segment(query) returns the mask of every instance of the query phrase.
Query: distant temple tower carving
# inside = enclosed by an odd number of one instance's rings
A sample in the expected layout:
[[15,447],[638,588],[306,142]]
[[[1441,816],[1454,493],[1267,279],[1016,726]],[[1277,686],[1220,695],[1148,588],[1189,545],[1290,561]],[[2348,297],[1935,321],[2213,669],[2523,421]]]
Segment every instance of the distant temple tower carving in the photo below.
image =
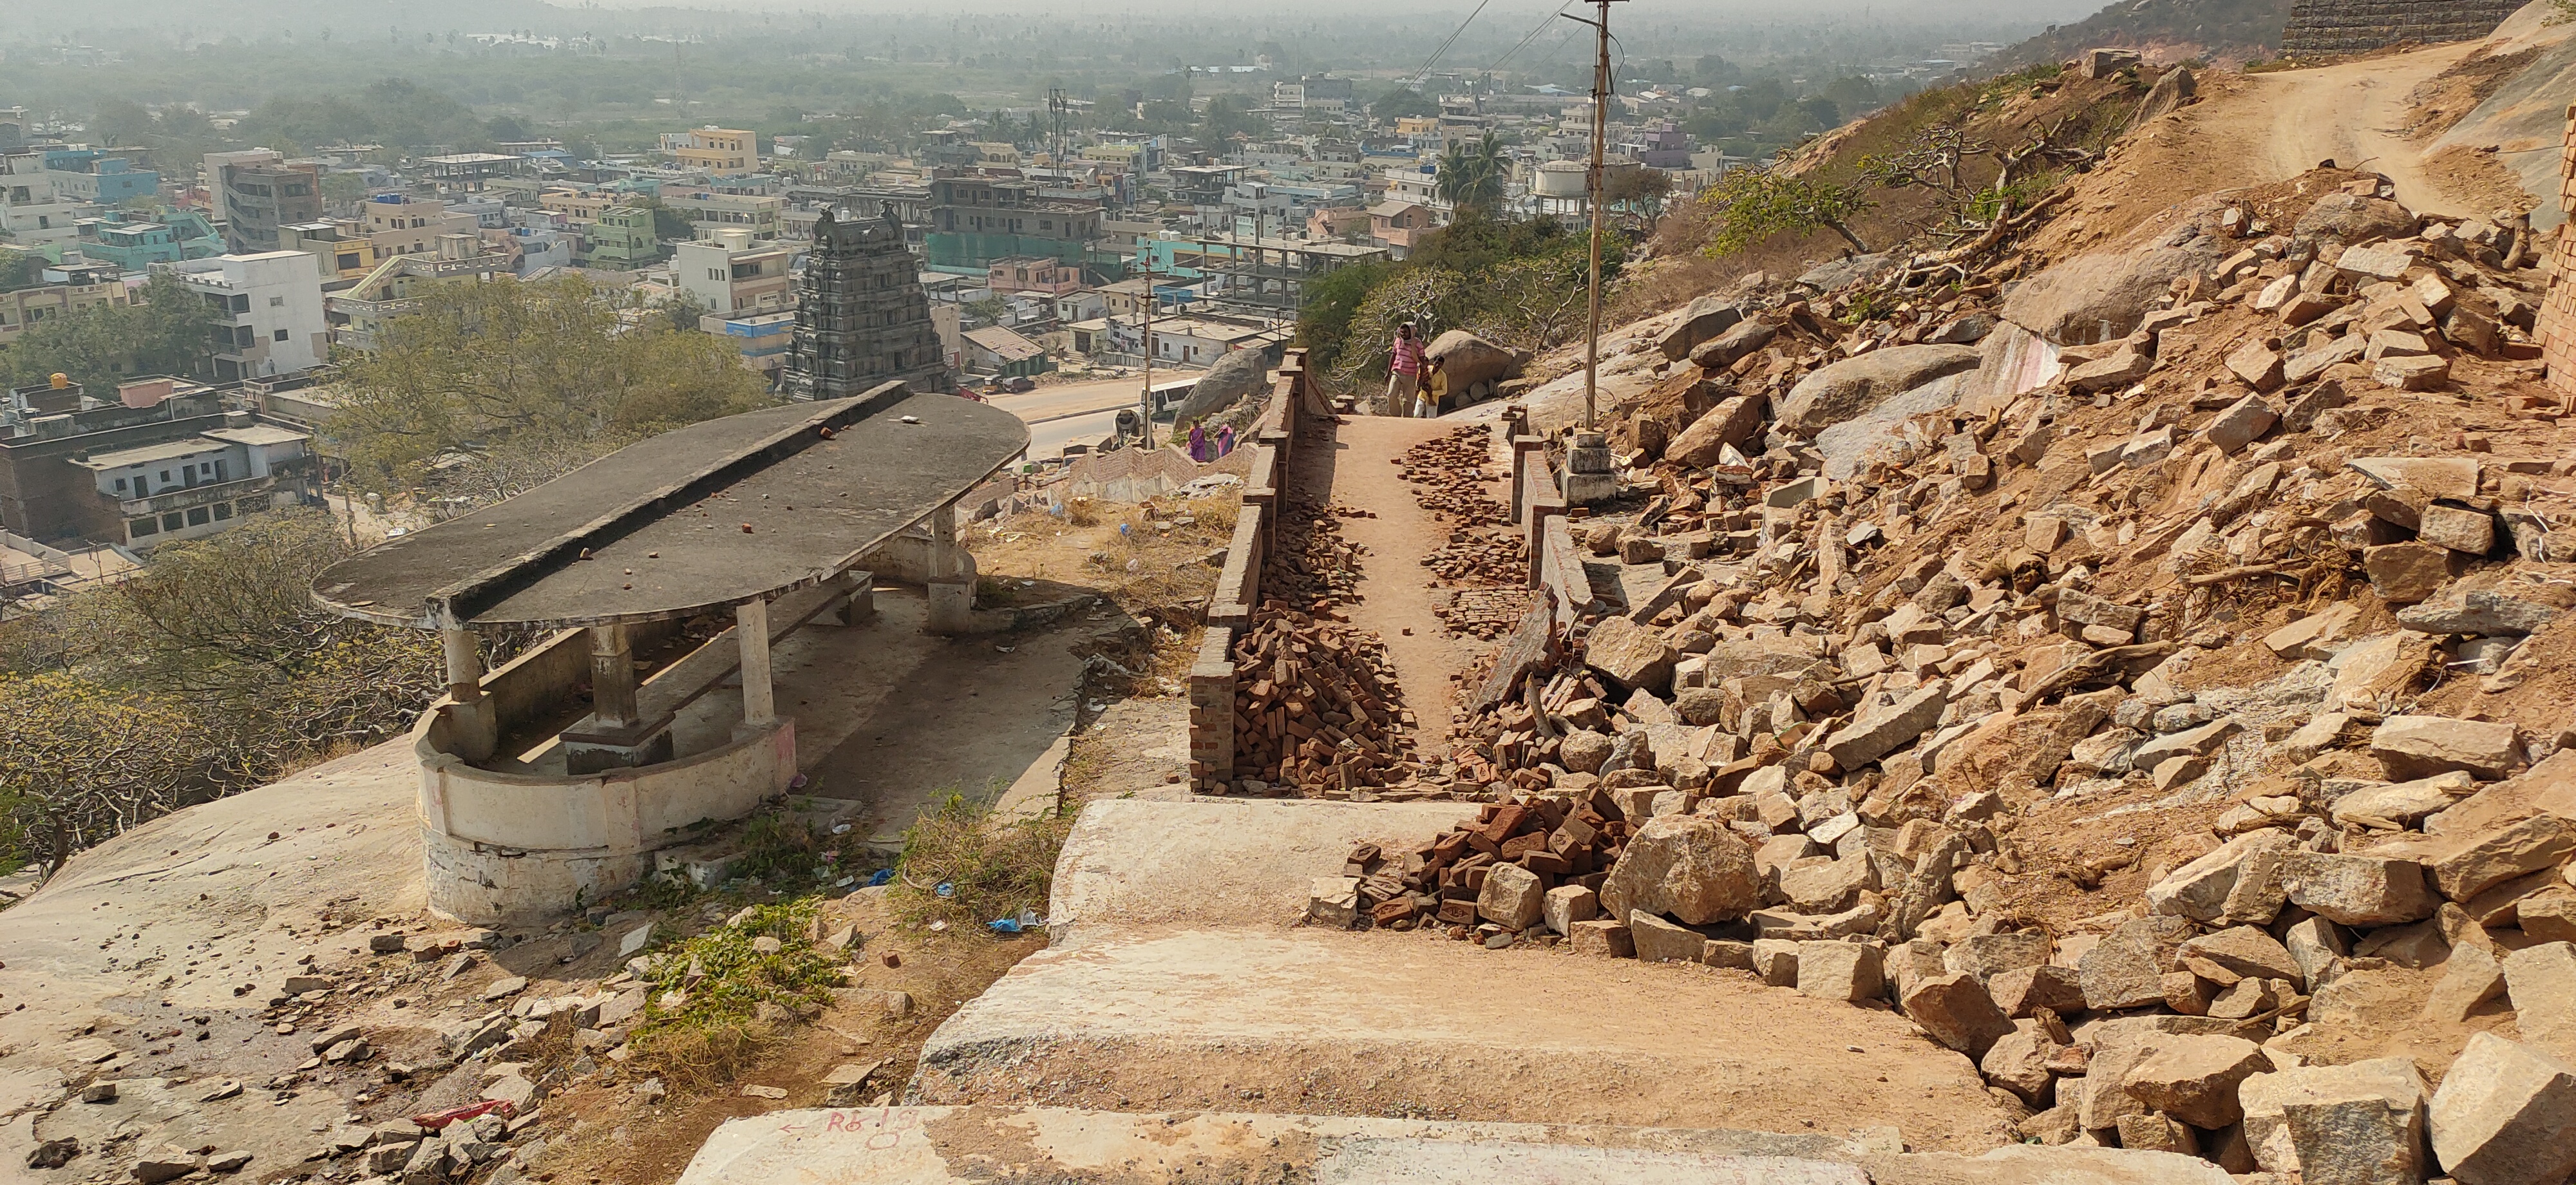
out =
[[889,202],[879,218],[839,217],[827,208],[816,223],[813,247],[801,282],[791,352],[786,366],[785,389],[792,399],[810,401],[854,397],[884,382],[902,380],[917,390],[949,390],[951,383],[945,356],[919,276],[917,260],[906,244],[902,226]]

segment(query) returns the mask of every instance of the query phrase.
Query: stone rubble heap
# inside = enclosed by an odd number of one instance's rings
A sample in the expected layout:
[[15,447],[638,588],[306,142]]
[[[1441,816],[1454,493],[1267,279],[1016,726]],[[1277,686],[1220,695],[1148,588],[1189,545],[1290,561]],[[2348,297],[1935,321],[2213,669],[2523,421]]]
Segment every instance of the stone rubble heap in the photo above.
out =
[[[1457,766],[1501,801],[1425,850],[1353,860],[1353,921],[1420,926],[1494,946],[1570,940],[1579,951],[1731,968],[1811,996],[1896,1007],[2022,1107],[2029,1139],[2180,1151],[2281,1180],[2544,1185],[2576,1172],[2576,740],[2562,703],[2512,695],[2567,651],[2572,494],[2549,481],[2576,472],[2534,382],[2535,245],[2526,224],[2418,219],[2367,178],[2315,198],[2299,217],[2226,202],[2213,209],[2118,338],[2055,350],[2054,380],[1912,411],[1913,392],[2018,364],[1980,341],[2009,332],[2066,279],[2049,273],[1857,329],[1819,321],[1853,298],[1833,292],[1767,312],[1701,302],[1650,348],[1693,365],[1666,385],[1683,398],[1632,415],[1621,457],[1644,508],[1576,525],[1581,541],[1654,591],[1578,625],[1579,660],[1541,672],[1464,728]],[[2189,856],[2074,925],[2043,925],[2023,906],[2050,877],[2094,892],[2111,867],[2040,868],[2050,829],[2079,819],[2089,800],[2157,810],[2207,804],[2208,829],[2164,845]],[[2328,1036],[2383,1022],[2392,996],[2426,1026],[2475,1029],[2434,1087],[2406,1057],[2323,1065]],[[2456,407],[2529,425],[2540,441],[2418,426],[2462,418]],[[2277,673],[2238,688],[2193,673],[2259,662]],[[2104,288],[2141,287],[2137,263]]]

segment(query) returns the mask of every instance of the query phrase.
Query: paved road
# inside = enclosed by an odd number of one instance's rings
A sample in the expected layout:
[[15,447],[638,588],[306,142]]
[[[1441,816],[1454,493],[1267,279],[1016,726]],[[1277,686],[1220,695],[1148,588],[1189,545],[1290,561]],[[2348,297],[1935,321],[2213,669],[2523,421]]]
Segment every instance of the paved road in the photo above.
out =
[[[993,405],[1012,412],[1029,424],[1032,438],[1028,454],[1033,461],[1055,457],[1071,442],[1096,443],[1114,432],[1117,410],[1138,406],[1143,388],[1142,374],[1115,379],[1044,386],[1027,393],[992,396]],[[1158,384],[1193,372],[1159,369],[1155,373]]]

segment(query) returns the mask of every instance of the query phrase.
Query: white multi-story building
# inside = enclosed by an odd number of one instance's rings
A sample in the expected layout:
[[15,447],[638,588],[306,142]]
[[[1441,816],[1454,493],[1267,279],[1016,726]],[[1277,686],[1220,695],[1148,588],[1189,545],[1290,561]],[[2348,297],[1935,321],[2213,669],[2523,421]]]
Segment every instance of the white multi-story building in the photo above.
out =
[[43,152],[31,149],[0,155],[0,231],[6,231],[19,247],[34,247],[77,240],[76,220],[97,214],[95,206],[58,192],[53,175],[45,168]]
[[231,341],[213,356],[217,379],[228,380],[290,373],[316,367],[326,358],[330,333],[316,258],[305,251],[280,251],[249,255],[229,255],[180,263],[174,269],[187,288],[204,296],[221,311]]
[[726,317],[783,311],[795,308],[796,299],[790,267],[799,250],[773,241],[753,239],[749,233],[733,227],[717,231],[713,238],[676,244],[671,268],[676,285],[694,297],[708,312]]

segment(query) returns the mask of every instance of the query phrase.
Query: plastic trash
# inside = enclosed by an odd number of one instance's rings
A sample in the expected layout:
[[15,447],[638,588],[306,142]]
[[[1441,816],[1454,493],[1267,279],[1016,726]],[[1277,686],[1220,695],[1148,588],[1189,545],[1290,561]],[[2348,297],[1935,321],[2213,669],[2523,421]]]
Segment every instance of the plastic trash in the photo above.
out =
[[835,882],[835,888],[847,888],[856,883],[857,878],[853,876],[845,876]]
[[872,874],[867,882],[867,887],[881,887],[887,885],[891,880],[894,872],[890,869],[879,869]]
[[936,896],[943,899],[954,897],[955,887],[953,882],[941,882],[936,886],[935,891]]
[[790,790],[801,789],[808,784],[808,779],[806,775],[799,773],[792,778],[789,787]]
[[845,834],[852,829],[852,825],[847,823],[841,823],[833,826],[831,833],[835,835]]
[[998,933],[1016,935],[1023,932],[1023,928],[1020,922],[1015,918],[1002,918],[989,922],[988,927]]

